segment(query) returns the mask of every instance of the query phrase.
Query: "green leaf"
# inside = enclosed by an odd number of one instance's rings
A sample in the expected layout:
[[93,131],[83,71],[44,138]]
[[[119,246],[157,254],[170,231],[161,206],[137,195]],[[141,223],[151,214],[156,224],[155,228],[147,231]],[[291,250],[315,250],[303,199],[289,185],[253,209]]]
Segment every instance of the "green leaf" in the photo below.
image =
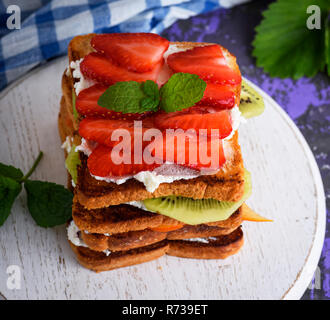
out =
[[201,100],[204,94],[206,87],[206,83],[196,75],[192,74],[184,73],[176,73],[170,78],[166,84],[162,87],[160,91],[161,99],[161,108],[167,112],[172,112],[181,110],[192,106],[196,103]]
[[79,115],[78,114],[78,113],[76,109],[76,96],[75,91],[76,90],[72,89],[72,101],[73,111],[73,115],[76,121],[77,120],[78,120]]
[[11,178],[17,181],[21,180],[23,176],[23,172],[21,170],[14,167],[10,165],[7,165],[0,163],[0,175],[1,175],[5,177]]
[[27,196],[28,208],[32,217],[39,226],[44,227],[51,227],[63,224],[71,218],[72,212],[72,204],[73,194],[61,185],[58,185],[54,183],[31,180],[27,180],[24,185],[27,192]]
[[154,81],[148,80],[143,83],[143,90],[145,94],[149,97],[159,101],[159,91],[158,86]]
[[325,24],[325,51],[327,67],[327,72],[330,77],[330,13],[328,17],[326,17]]
[[71,176],[75,184],[76,182],[77,184],[77,166],[82,164],[81,163],[79,156],[79,152],[75,151],[76,147],[75,144],[72,144],[71,149],[65,161],[65,165]]
[[8,217],[11,211],[12,206],[16,198],[20,192],[22,187],[20,183],[11,178],[3,176],[0,175],[0,226],[2,226]]
[[[306,23],[309,16],[306,12],[308,6],[316,3],[313,0],[300,0],[298,6],[296,0],[279,0],[271,4],[267,10],[263,12],[264,18],[259,26],[256,27],[256,36],[253,42],[254,49],[253,54],[256,58],[257,66],[261,67],[273,77],[285,78],[289,77],[297,79],[303,76],[307,76],[311,77],[324,68],[325,64],[325,57],[324,28],[311,30],[307,28]],[[330,4],[327,0],[319,0],[317,4],[321,9],[323,19],[326,14]]]
[[[118,82],[107,89],[100,97],[97,103],[102,107],[118,112],[127,113],[142,113],[148,111],[154,111],[158,104],[158,102],[155,108],[155,103],[151,103],[154,99],[155,95],[153,85],[149,85],[151,81],[146,81],[146,83],[139,83],[135,81],[126,81],[122,82]],[[146,93],[144,90],[146,85]],[[150,98],[146,101],[145,98]]]

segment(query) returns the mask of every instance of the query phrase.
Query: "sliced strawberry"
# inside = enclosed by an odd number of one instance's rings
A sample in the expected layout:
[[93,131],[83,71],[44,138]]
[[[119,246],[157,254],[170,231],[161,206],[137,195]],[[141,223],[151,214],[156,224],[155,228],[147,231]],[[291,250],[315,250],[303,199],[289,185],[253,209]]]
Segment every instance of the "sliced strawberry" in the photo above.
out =
[[101,117],[109,119],[130,119],[135,120],[142,119],[147,116],[151,114],[151,112],[137,113],[126,113],[124,114],[120,112],[113,111],[103,107],[99,106],[97,102],[99,98],[104,92],[108,87],[108,86],[101,84],[96,84],[88,88],[81,91],[78,96],[76,102],[76,108],[79,113],[84,116],[91,117]]
[[[106,146],[112,147],[119,143],[115,141],[112,135],[115,130],[118,130],[118,135],[122,134],[125,136],[126,132],[120,132],[119,129],[123,129],[127,131],[130,136],[130,140],[134,141],[134,120],[119,120],[101,119],[85,118],[80,122],[79,127],[79,135],[87,140],[95,141]],[[136,139],[143,138],[139,135],[139,131],[142,135],[146,131],[149,126],[147,122],[146,122],[141,129],[135,129]]]
[[138,73],[130,71],[123,67],[119,66],[104,56],[98,53],[94,53],[87,54],[84,59],[80,65],[81,73],[86,77],[97,81],[107,85],[111,85],[119,81],[135,81],[140,82],[148,80],[156,81],[157,78],[163,64],[163,60],[155,65],[155,66],[151,71],[143,73]]
[[209,169],[210,170],[217,170],[225,163],[225,158],[221,139],[204,136],[192,135],[187,132],[182,131],[180,132],[173,133],[165,132],[163,134],[163,139],[157,144],[158,140],[155,140],[154,146],[153,144],[151,149],[150,145],[146,147],[149,153],[157,159],[158,157],[162,157],[162,163],[168,162],[169,163],[173,163],[197,170]]
[[87,161],[87,165],[90,172],[93,175],[101,177],[119,177],[135,175],[139,172],[144,171],[150,171],[160,165],[157,164],[148,164],[144,163],[140,164],[135,164],[133,160],[133,153],[132,151],[131,163],[127,164],[123,163],[118,164],[112,160],[116,158],[112,153],[113,149],[102,145],[100,145],[94,149],[92,153],[89,157]]
[[114,61],[119,65],[129,70],[137,72],[145,72],[150,71],[154,68],[156,64],[162,61],[164,52],[168,49],[169,41],[156,34],[148,33],[115,33],[111,34],[107,34],[97,35],[92,38],[91,45],[98,51]]
[[234,90],[234,86],[228,85],[222,85],[216,84],[209,82],[207,82],[207,86],[203,97],[201,101],[196,104],[199,105],[203,105],[212,106],[218,109],[230,109],[234,107],[235,103],[236,95]]
[[[218,129],[219,137],[221,139],[225,138],[230,134],[232,130],[231,117],[229,111],[225,110],[217,111],[212,108],[204,106],[195,106],[181,111],[168,113],[163,112],[156,115],[154,119],[155,126],[161,129],[176,129],[180,128],[184,130],[195,129],[198,134],[200,129],[207,129],[207,134],[211,136],[212,132],[211,129]],[[216,134],[213,130],[213,135],[217,135]]]
[[170,68],[175,72],[182,72],[195,74],[199,75],[201,79],[215,83],[224,84],[239,84],[241,81],[241,76],[238,68],[234,70],[230,68],[225,58],[219,45],[209,45],[211,46],[196,47],[190,50],[174,53],[168,56],[167,61]]

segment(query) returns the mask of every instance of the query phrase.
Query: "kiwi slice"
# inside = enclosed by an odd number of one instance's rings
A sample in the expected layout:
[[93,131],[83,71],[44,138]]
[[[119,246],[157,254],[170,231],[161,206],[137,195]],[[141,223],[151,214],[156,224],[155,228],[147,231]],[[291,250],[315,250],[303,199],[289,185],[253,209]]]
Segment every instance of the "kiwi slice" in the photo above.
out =
[[243,118],[249,118],[257,116],[263,113],[263,112],[265,108],[263,99],[261,95],[249,85],[248,85],[246,81],[242,80],[241,89],[240,102],[239,109],[242,114]]
[[77,183],[77,166],[81,164],[78,151],[75,151],[76,147],[76,145],[74,144],[72,144],[71,149],[65,161],[65,165],[67,169],[71,176],[74,183]]
[[195,200],[191,198],[172,196],[149,199],[143,201],[146,208],[151,211],[160,213],[161,214],[170,217],[187,224],[194,225],[224,220],[228,218],[241,206],[252,193],[251,179],[250,174],[246,169],[245,174],[244,195],[239,201],[235,202],[220,201],[213,199],[203,199]]

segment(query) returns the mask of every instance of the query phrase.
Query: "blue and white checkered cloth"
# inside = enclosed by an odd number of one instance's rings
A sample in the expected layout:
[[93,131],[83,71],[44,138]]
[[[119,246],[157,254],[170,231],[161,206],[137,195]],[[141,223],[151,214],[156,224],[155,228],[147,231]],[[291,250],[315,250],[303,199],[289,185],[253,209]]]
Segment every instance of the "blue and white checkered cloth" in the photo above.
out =
[[[104,33],[121,32],[148,32],[159,33],[179,19],[184,19],[222,7],[229,7],[247,0],[107,0],[19,0],[0,0],[0,90],[19,77],[36,66],[52,58],[66,54],[68,43],[74,36],[94,32]],[[20,8],[21,22],[21,28],[16,30],[9,30],[7,22],[13,12],[6,13],[9,5],[16,5]]]

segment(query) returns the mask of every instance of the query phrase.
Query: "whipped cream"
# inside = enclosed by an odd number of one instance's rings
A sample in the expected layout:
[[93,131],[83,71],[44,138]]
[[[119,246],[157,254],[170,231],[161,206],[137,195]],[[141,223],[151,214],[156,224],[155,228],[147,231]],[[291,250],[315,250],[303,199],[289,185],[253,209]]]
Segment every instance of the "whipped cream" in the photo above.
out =
[[[77,225],[75,224],[73,220],[72,220],[67,228],[67,235],[69,240],[76,246],[88,247],[84,241],[82,239],[80,235],[81,232]],[[103,251],[102,252],[107,256],[111,255],[111,251],[107,249]],[[108,235],[110,234],[106,234],[104,235]]]
[[72,147],[73,141],[73,137],[67,136],[66,139],[61,146],[61,148],[66,150],[67,153],[70,153]]
[[124,183],[128,180],[133,178],[139,181],[144,184],[147,191],[152,193],[158,188],[161,183],[171,183],[177,180],[185,179],[186,180],[192,179],[204,174],[199,171],[194,170],[177,165],[173,163],[165,163],[152,171],[142,171],[132,176],[127,176],[119,178],[100,177],[92,175],[96,180],[104,181],[109,182],[115,183],[119,185]]
[[90,87],[97,83],[93,80],[87,79],[82,75],[80,68],[80,63],[82,62],[83,58],[81,59],[76,61],[72,61],[70,64],[70,68],[73,70],[72,74],[73,78],[80,80],[74,83],[74,86],[76,94],[77,95],[83,90]]
[[190,241],[204,243],[208,244],[210,240],[217,240],[217,238],[215,237],[208,237],[206,238],[198,238],[182,239],[185,241]]

